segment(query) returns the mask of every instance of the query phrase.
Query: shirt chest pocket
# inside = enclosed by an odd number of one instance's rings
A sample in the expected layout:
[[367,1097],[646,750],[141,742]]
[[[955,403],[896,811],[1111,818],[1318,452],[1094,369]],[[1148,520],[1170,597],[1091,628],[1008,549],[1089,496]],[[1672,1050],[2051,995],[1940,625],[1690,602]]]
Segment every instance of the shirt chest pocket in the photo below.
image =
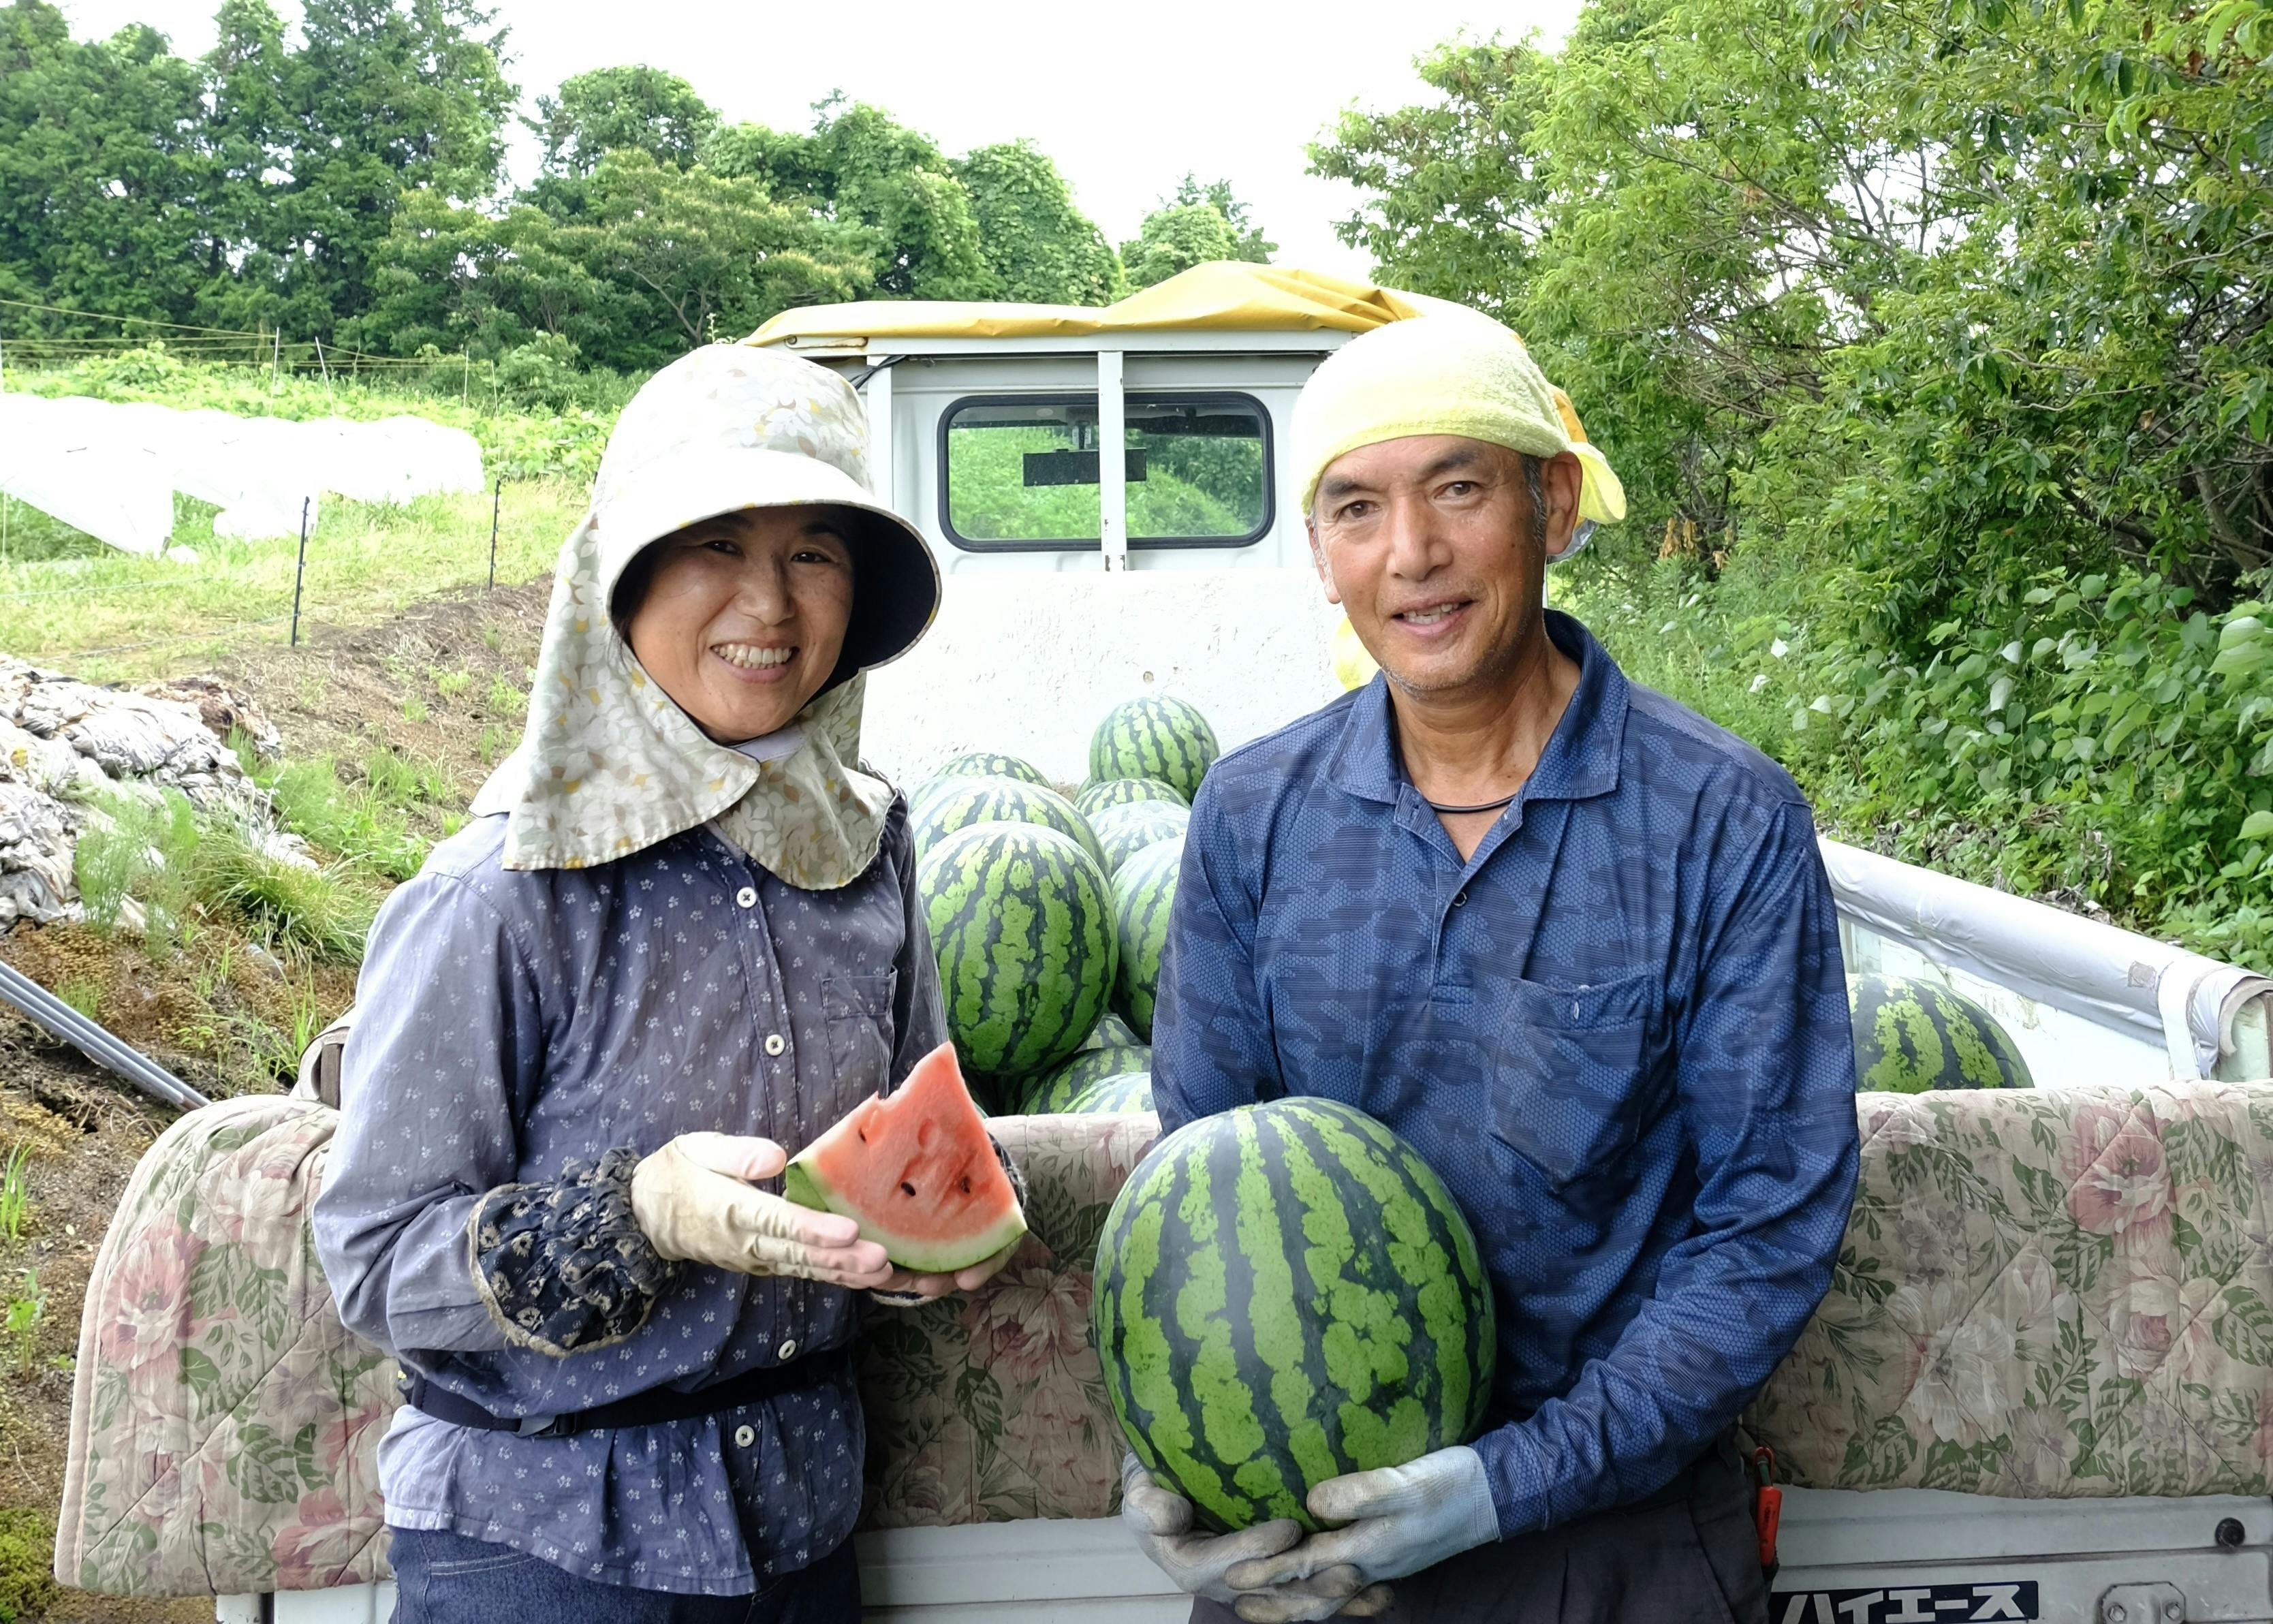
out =
[[897,972],[888,970],[877,974],[829,976],[822,983],[822,1007],[838,1108],[844,1110],[884,1087],[896,1039],[893,1016]]
[[1492,1135],[1535,1165],[1557,1191],[1603,1172],[1631,1147],[1651,1106],[1650,1028],[1654,997],[1650,977],[1642,975],[1572,989],[1525,980],[1507,982],[1494,1061],[1489,1119]]

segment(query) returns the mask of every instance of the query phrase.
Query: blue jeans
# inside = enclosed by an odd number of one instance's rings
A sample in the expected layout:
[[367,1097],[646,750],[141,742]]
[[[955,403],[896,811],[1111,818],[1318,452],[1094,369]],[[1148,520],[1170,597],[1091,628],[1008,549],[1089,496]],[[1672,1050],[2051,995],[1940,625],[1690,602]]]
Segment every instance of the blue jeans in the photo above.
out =
[[393,1624],[856,1624],[861,1612],[853,1542],[848,1538],[832,1553],[799,1572],[784,1576],[754,1596],[694,1596],[622,1587],[580,1577],[509,1547],[445,1531],[392,1529],[392,1560],[398,1589]]

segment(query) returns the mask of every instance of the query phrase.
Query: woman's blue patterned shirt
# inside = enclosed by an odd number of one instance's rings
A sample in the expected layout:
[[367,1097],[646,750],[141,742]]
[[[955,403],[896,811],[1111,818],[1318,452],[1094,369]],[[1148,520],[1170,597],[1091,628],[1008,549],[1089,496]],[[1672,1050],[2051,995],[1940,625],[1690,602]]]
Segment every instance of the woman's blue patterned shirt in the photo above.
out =
[[1663,1486],[1729,1425],[1792,1345],[1826,1291],[1849,1211],[1858,1162],[1850,1030],[1834,909],[1804,799],[1784,771],[1729,733],[1625,677],[1577,620],[1550,612],[1549,635],[1580,665],[1580,682],[1525,789],[1465,862],[1403,771],[1384,679],[1216,763],[1200,788],[1189,827],[1154,1029],[1154,1094],[1166,1131],[1201,1116],[1285,1094],[1330,1095],[1368,1111],[1411,1141],[1443,1177],[1474,1226],[1496,1291],[1500,1343],[1492,1427],[1477,1441],[1508,1536],[1634,1500]]
[[[499,863],[505,818],[483,819],[435,849],[421,874],[390,898],[375,925],[344,1062],[342,1118],[314,1216],[316,1243],[346,1324],[446,1387],[504,1416],[550,1415],[597,1406],[658,1387],[693,1387],[844,1344],[855,1329],[855,1296],[839,1288],[688,1265],[627,1340],[557,1356],[511,1345],[476,1288],[468,1222],[484,1192],[513,1183],[547,1184],[619,1147],[644,1154],[691,1130],[764,1135],[796,1150],[943,1040],[936,970],[917,903],[904,805],[894,808],[876,862],[854,884],[825,892],[791,888],[706,829],[687,832],[626,859],[584,869],[507,872]],[[863,1433],[857,1391],[845,1376],[710,1417],[548,1440],[461,1428],[402,1409],[379,1453],[388,1521],[501,1543],[596,1581],[682,1593],[746,1594],[827,1554],[851,1532],[861,1503]]]

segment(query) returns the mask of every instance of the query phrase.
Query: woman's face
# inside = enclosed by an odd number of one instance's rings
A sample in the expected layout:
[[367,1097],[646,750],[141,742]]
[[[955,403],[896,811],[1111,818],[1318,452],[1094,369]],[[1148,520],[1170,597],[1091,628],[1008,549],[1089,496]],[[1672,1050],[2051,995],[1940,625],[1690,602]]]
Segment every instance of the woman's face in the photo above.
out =
[[791,720],[819,691],[836,665],[849,622],[854,588],[849,515],[834,506],[808,506],[746,510],[702,521],[655,544],[661,555],[624,635],[646,673],[715,741],[730,745],[772,733]]

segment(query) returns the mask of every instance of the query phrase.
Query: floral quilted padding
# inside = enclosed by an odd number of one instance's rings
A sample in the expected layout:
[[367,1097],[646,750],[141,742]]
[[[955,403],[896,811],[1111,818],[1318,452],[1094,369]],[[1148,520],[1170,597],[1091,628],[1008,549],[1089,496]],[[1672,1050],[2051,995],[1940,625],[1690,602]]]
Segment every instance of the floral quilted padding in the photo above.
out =
[[983,1290],[907,1310],[872,1309],[866,1323],[861,1369],[869,1443],[867,1527],[931,1526],[1034,1517],[1103,1517],[1116,1511],[1123,1445],[1109,1409],[1090,1327],[1091,1264],[1109,1205],[1158,1132],[1154,1116],[1080,1115],[996,1118],[987,1124],[1020,1166],[1027,1184],[1030,1233],[1009,1266]]
[[1864,1175],[1831,1295],[1747,1418],[1796,1483],[1829,1488],[1930,1487],[2023,1498],[2273,1492],[2273,1281],[2265,1192],[2273,1175],[2273,1085],[2190,1082],[2154,1088],[1859,1095]]
[[[2273,1492],[2273,1279],[2264,1190],[2273,1176],[2273,1085],[2200,1082],[2164,1087],[1860,1096],[1863,1179],[1831,1296],[1746,1419],[1797,1484],[1836,1488],[1932,1487],[2017,1497]],[[224,1593],[324,1587],[384,1575],[375,1447],[394,1403],[388,1362],[339,1327],[304,1227],[335,1115],[318,1103],[272,1096],[225,1101],[184,1116],[143,1159],[98,1259],[82,1331],[56,1572],[66,1583],[128,1594]],[[998,1118],[990,1125],[1025,1172],[1031,1232],[1009,1266],[983,1291],[908,1310],[872,1308],[861,1356],[870,1450],[867,1528],[1111,1515],[1121,1450],[1089,1335],[1091,1259],[1108,1207],[1157,1132],[1150,1116]]]
[[332,1587],[385,1575],[375,1448],[395,1404],[391,1361],[340,1326],[305,1222],[337,1114],[319,1105],[271,1094],[224,1101],[185,1115],[141,1159],[103,1243],[88,1289],[76,1366],[70,1450],[56,1549],[56,1575],[64,1583],[122,1595],[224,1593]]

